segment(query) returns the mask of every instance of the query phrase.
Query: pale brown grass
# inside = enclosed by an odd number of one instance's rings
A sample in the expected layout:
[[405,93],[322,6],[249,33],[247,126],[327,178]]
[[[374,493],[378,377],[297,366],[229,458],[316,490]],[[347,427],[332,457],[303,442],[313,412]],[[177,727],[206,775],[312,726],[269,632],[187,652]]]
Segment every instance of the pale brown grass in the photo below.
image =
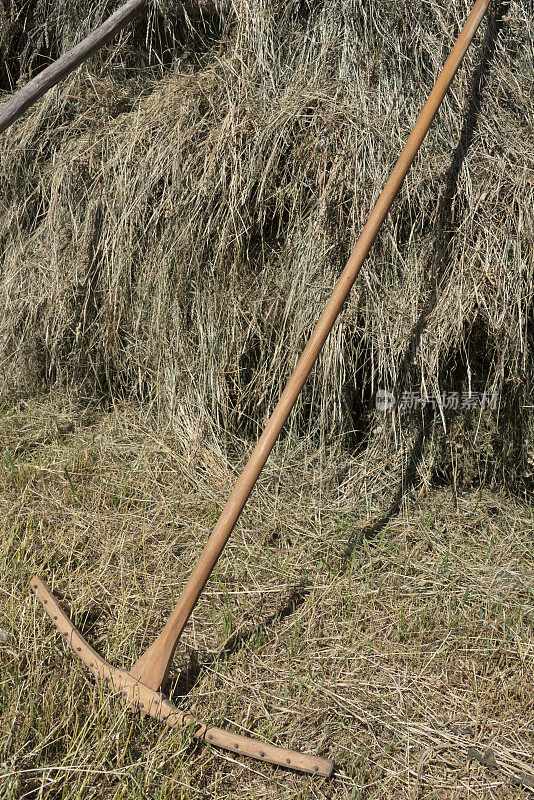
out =
[[[184,33],[161,19],[137,25],[40,102],[0,139],[0,390],[22,397],[42,386],[67,387],[85,397],[136,398],[157,409],[163,422],[191,416],[217,442],[225,436],[256,437],[280,392],[468,12],[468,0],[446,3],[425,0],[330,2],[239,0],[210,22],[198,21]],[[419,422],[418,414],[375,415],[374,394],[379,387],[434,392],[471,389],[500,391],[499,410],[480,416],[437,412],[431,437],[437,466],[448,482],[459,474],[462,485],[531,481],[534,462],[532,399],[533,305],[533,3],[496,3],[467,55],[334,332],[291,417],[291,435],[315,434],[319,446],[356,446],[409,447]],[[48,35],[58,51],[105,12],[105,5],[62,0]],[[54,4],[42,0],[42,18]]]
[[[90,642],[114,664],[128,666],[161,626],[200,551],[232,483],[243,449],[228,458],[188,435],[159,430],[131,406],[108,413],[81,411],[58,398],[3,408],[0,423],[0,572],[1,683],[0,796],[8,798],[352,798],[510,798],[524,796],[534,779],[534,607],[534,509],[509,496],[472,491],[454,500],[449,490],[414,491],[407,496],[401,510],[376,536],[361,536],[388,505],[388,492],[370,476],[358,485],[345,483],[350,464],[342,471],[308,443],[297,452],[282,446],[269,464],[185,632],[172,675],[175,701],[207,720],[284,745],[335,757],[337,767],[332,781],[317,780],[226,755],[149,721],[135,720],[97,687],[65,646],[28,590],[28,578],[37,571],[63,595],[65,605]],[[470,748],[482,756],[492,748],[496,766],[480,765]]]

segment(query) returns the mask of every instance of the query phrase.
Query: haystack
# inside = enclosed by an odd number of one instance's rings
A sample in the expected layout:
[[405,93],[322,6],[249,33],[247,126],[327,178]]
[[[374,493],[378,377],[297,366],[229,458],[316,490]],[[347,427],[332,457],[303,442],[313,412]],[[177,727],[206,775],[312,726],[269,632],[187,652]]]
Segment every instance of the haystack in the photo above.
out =
[[[275,3],[264,0],[234,0],[197,17],[174,13],[173,4],[153,4],[148,20],[141,20],[37,104],[0,139],[0,390],[6,399],[59,388],[80,400],[134,400],[189,437],[246,448],[259,433],[405,140],[468,11],[468,4],[385,0]],[[497,3],[465,60],[342,315],[292,417],[284,446],[301,439],[339,460],[341,477],[373,473],[384,486],[413,483],[504,484],[523,491],[534,473],[533,366],[534,335],[533,180],[534,3]],[[0,13],[1,88],[6,94],[91,29],[116,8],[112,3],[17,1]],[[376,409],[376,391],[386,389],[396,398],[391,410]]]

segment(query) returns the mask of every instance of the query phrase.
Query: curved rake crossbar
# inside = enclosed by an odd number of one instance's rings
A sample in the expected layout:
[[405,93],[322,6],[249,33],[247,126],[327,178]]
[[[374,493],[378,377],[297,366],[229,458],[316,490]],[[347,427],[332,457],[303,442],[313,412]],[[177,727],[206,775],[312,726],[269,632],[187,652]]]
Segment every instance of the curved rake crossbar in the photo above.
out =
[[76,655],[89,669],[97,679],[108,681],[115,692],[129,709],[148,715],[170,727],[190,726],[195,737],[236,754],[242,754],[266,762],[307,773],[328,777],[332,774],[333,764],[331,760],[303,754],[225,731],[198,721],[190,715],[179,710],[160,692],[152,690],[126,671],[115,668],[103,659],[101,655],[90,646],[63,610],[46,584],[39,578],[35,576],[31,580],[31,588],[44,607],[53,622]]

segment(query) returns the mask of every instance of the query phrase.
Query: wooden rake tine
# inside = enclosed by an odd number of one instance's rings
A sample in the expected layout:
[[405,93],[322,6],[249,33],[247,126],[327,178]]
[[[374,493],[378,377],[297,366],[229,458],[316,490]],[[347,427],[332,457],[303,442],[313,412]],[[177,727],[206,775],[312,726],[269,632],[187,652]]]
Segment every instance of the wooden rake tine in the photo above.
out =
[[[457,39],[390,176],[367,221],[350,257],[288,382],[248,462],[238,480],[177,603],[160,635],[138,660],[128,673],[111,667],[90,647],[61,610],[45,584],[37,576],[31,579],[32,588],[49,613],[53,608],[52,619],[78,655],[96,676],[108,679],[121,693],[129,707],[138,708],[171,726],[192,722],[192,718],[175,709],[158,691],[165,684],[176,647],[184,627],[235,525],[308,375],[312,368],[394,200],[469,45],[489,5],[490,0],[477,0]],[[197,726],[195,735],[221,747],[305,772],[329,776],[333,768],[333,761],[304,755],[232,735],[200,723],[192,723]]]

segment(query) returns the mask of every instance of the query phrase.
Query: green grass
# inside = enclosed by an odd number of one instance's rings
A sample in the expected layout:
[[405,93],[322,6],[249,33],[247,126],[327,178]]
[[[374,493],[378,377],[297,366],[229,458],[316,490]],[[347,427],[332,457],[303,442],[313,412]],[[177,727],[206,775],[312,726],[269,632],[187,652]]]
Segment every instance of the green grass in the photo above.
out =
[[[171,679],[189,692],[174,702],[212,723],[285,746],[333,757],[337,768],[331,781],[298,775],[218,751],[191,739],[189,731],[170,731],[150,719],[136,719],[94,682],[64,643],[28,590],[30,574],[37,572],[62,595],[66,609],[90,642],[113,664],[127,667],[156,634],[172,607],[234,480],[235,470],[222,455],[150,427],[132,408],[118,408],[114,414],[80,412],[64,403],[37,402],[3,408],[0,417],[0,632],[0,797],[5,798],[391,798],[525,797],[534,775],[534,509],[509,497],[474,491],[454,502],[447,489],[415,494],[373,540],[361,542],[362,529],[383,510],[362,500],[363,492],[335,486],[336,467],[311,454],[297,460],[280,450],[269,464],[184,633]],[[482,756],[490,747],[498,766],[490,768],[467,756],[471,746]],[[350,558],[343,557],[351,541],[360,541]]]

